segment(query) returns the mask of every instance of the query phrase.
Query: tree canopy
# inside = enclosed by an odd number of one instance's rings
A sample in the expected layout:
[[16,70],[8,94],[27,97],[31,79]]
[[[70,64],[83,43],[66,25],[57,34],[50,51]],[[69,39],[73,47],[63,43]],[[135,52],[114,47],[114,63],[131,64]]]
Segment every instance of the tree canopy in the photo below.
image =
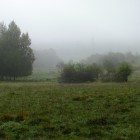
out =
[[0,23],[0,77],[2,81],[4,78],[9,79],[13,78],[14,79],[17,77],[26,76],[30,75],[32,72],[32,65],[35,59],[34,56],[32,49],[29,47],[31,44],[31,40],[29,37],[28,33],[21,33],[21,31],[14,21],[13,21],[9,24],[8,28],[4,23]]

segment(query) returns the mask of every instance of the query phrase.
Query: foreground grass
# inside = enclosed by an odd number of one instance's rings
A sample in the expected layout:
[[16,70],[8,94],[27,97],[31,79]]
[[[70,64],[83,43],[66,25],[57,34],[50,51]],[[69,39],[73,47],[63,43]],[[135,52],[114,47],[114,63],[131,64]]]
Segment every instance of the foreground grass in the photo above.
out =
[[16,140],[14,139],[29,140],[35,139],[44,140],[60,140],[84,140],[88,139],[103,140],[140,140],[140,126],[139,128],[140,121],[140,87],[138,83],[131,82],[123,84],[114,84],[116,83],[104,84],[97,83],[89,84],[59,84],[37,83],[0,83],[0,139],[3,140]]

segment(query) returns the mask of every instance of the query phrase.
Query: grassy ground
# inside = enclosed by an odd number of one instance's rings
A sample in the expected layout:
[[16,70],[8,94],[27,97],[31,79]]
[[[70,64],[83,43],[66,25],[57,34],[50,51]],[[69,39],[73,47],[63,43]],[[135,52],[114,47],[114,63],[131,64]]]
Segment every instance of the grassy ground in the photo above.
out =
[[140,120],[140,88],[139,83],[135,82],[122,83],[118,84],[114,83],[109,83],[75,84],[51,84],[43,82],[36,83],[0,83],[0,140],[25,140],[48,140],[89,140],[87,139],[96,140],[140,140],[140,126],[139,128]]
[[52,83],[56,82],[59,76],[58,71],[55,69],[49,69],[49,70],[46,68],[34,68],[33,71],[32,75],[24,77],[20,77],[15,80],[19,81],[23,81],[28,82],[26,81],[31,82],[45,82],[43,81],[48,82],[54,82]]

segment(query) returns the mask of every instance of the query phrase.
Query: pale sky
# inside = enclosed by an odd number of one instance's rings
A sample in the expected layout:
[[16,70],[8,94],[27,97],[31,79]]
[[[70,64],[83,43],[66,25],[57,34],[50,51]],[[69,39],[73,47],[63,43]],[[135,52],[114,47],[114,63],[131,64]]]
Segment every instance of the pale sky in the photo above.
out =
[[[131,44],[140,45],[140,0],[0,0],[0,21],[6,23],[7,26],[13,19],[20,28],[22,32],[28,32],[31,38],[33,43],[46,43],[51,42],[55,43],[62,42],[82,42],[90,44],[97,44],[97,46],[100,44],[116,43],[121,44]],[[134,48],[129,48],[130,50]]]

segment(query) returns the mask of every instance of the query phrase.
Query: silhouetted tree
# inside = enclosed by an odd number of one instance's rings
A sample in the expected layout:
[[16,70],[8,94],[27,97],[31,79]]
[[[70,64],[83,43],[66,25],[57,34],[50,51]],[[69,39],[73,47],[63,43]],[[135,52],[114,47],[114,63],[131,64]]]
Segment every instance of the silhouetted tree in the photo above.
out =
[[32,65],[35,58],[31,48],[29,47],[31,44],[31,40],[28,35],[28,33],[24,34],[25,33],[21,34],[20,28],[16,25],[14,21],[13,21],[9,24],[8,29],[2,22],[0,25],[0,75],[1,79],[6,78],[11,79],[11,78],[15,79],[17,77],[26,76],[31,74],[32,72]]

